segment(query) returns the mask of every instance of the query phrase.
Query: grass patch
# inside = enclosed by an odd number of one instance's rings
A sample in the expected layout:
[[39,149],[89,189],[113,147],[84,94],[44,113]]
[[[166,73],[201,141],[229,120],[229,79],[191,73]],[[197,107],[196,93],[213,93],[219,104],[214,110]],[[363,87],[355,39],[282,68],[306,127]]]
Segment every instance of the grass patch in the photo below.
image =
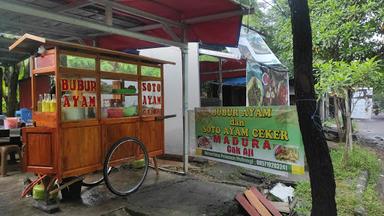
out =
[[[353,210],[359,202],[355,194],[355,183],[357,178],[362,170],[368,170],[369,174],[369,180],[368,185],[363,197],[361,204],[367,211],[367,215],[381,215],[384,211],[384,205],[380,199],[376,190],[375,189],[380,172],[380,163],[376,154],[367,149],[354,144],[354,150],[349,154],[349,159],[345,165],[343,159],[344,149],[341,147],[330,151],[333,164],[336,184],[336,199],[338,215],[353,215]],[[298,184],[295,190],[295,194],[299,201],[295,210],[301,215],[310,215],[311,205],[311,194],[310,183],[307,181],[303,181]]]
[[335,118],[328,118],[330,119],[325,119],[327,120],[323,121],[323,126],[328,127],[336,127],[336,122]]

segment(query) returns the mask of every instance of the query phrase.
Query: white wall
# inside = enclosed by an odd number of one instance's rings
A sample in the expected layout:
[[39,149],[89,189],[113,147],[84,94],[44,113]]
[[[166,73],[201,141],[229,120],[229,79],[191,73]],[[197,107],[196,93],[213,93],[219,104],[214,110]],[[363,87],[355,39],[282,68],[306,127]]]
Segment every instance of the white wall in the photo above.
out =
[[199,66],[199,55],[198,51],[199,47],[198,43],[189,43],[188,50],[188,110],[194,110],[195,107],[200,107],[200,85]]
[[[140,55],[151,57],[168,61],[175,62],[177,65],[164,65],[164,99],[165,115],[177,114],[176,118],[165,119],[165,154],[171,154],[182,155],[183,151],[183,135],[182,131],[183,127],[182,102],[182,75],[181,52],[179,48],[175,47],[165,47],[163,48],[146,49],[140,51]],[[198,50],[198,43],[190,43],[188,49],[188,109],[193,109],[200,106],[199,77]],[[189,149],[193,149],[192,145]]]

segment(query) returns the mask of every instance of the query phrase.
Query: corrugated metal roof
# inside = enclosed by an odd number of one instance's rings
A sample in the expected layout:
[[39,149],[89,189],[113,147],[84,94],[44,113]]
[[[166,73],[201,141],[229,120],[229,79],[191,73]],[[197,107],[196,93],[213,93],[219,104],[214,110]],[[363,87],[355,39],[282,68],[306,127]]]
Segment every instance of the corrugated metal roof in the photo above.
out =
[[[40,18],[11,12],[0,9],[0,11],[2,18],[0,22],[0,32],[13,34],[22,36],[25,33],[29,33],[49,38],[63,40],[68,39],[68,37],[74,37],[71,39],[78,37],[79,39],[90,34],[101,33],[101,32],[64,23],[46,19],[44,20]],[[100,23],[104,23],[104,18],[103,11],[90,10],[85,6],[77,8],[74,4],[72,9],[68,9],[68,2],[64,1],[44,0],[13,0],[8,2],[16,3],[35,8],[53,12],[61,13],[82,19]],[[80,0],[77,2],[85,2],[84,0]]]
[[[20,36],[26,33],[30,33],[36,35],[49,38],[61,40],[69,40],[80,39],[90,34],[101,33],[101,32],[75,26],[51,20],[43,20],[40,18],[15,13],[0,9],[1,18],[0,23],[0,32]],[[3,65],[11,65],[21,61],[29,56],[29,53],[17,52],[8,52],[8,47],[16,40],[9,39],[4,37],[0,37],[0,63]],[[60,8],[64,9],[68,2],[64,1],[36,0],[14,0],[11,2],[16,2],[28,6],[50,11],[56,11],[60,14]],[[63,12],[80,18],[84,16],[93,21],[98,22],[97,12],[88,12],[82,8],[76,9],[74,6],[73,10],[67,10]],[[97,18],[95,20],[91,17]]]
[[66,50],[73,50],[80,51],[84,53],[93,54],[101,54],[99,55],[118,57],[128,58],[132,60],[139,61],[147,63],[164,64],[176,64],[173,62],[160,60],[158,59],[132,54],[95,47],[73,43],[60,41],[36,36],[29,34],[25,34],[9,47],[11,53],[15,52],[15,53],[19,52],[26,53],[35,53],[40,46],[42,45],[50,47],[58,47],[62,48]]
[[16,39],[12,39],[2,36],[0,36],[0,65],[12,65],[17,63],[26,58],[28,58],[29,54],[29,53],[23,51],[9,52],[9,47],[15,40]]
[[[120,1],[111,1],[113,5],[113,27],[141,33],[151,36],[159,37],[167,40],[182,43],[183,31],[179,28],[187,23],[189,28],[186,32],[187,37],[186,41],[195,41],[211,43],[213,42],[234,44],[237,43],[238,30],[235,25],[241,25],[241,15],[248,12],[231,0],[196,0],[192,1],[186,0],[159,0],[153,1],[131,0],[122,0]],[[141,40],[121,40],[128,37],[120,37],[104,31],[94,30],[98,28],[87,28],[83,26],[66,23],[59,20],[41,18],[32,14],[28,15],[23,14],[21,10],[15,11],[0,8],[1,19],[0,22],[0,33],[7,33],[21,36],[26,33],[57,40],[78,42],[91,44],[93,40],[97,46],[112,49],[125,50],[121,43],[128,44],[126,48],[138,48],[131,45],[135,44],[142,48],[144,45],[139,44]],[[0,2],[13,4],[36,9],[99,24],[106,25],[108,17],[106,15],[108,10],[105,5],[107,1],[101,0],[0,0]],[[5,58],[15,57],[10,54],[3,58],[3,63],[13,63],[12,59],[6,61]],[[143,13],[135,13],[135,10],[141,10]],[[162,26],[168,22],[171,26]],[[226,28],[216,28],[220,25]],[[215,31],[216,35],[209,31]],[[146,45],[151,46],[148,42]]]

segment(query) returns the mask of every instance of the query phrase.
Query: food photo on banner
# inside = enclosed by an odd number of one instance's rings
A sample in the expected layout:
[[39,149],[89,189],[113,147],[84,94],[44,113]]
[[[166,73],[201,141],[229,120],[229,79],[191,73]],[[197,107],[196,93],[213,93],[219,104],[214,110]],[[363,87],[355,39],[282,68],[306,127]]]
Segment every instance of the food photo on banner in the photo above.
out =
[[247,103],[248,106],[258,106],[285,105],[289,105],[288,97],[289,99],[289,88],[287,80],[288,80],[288,73],[284,72],[280,72],[267,67],[260,66],[258,63],[248,60],[247,63],[247,73],[246,77],[247,81],[246,87]]
[[204,107],[195,109],[195,124],[197,148],[196,149],[196,155],[210,159],[270,173],[286,176],[290,174],[304,174],[304,148],[298,122],[296,107],[290,106],[252,106],[248,107]]
[[283,65],[281,63],[270,49],[261,36],[255,31],[243,27],[241,30],[241,34],[238,48],[227,48],[227,51],[240,58],[247,60],[246,73],[246,95],[247,99],[246,102],[247,106],[260,106],[283,105],[289,105],[289,77],[287,68]]

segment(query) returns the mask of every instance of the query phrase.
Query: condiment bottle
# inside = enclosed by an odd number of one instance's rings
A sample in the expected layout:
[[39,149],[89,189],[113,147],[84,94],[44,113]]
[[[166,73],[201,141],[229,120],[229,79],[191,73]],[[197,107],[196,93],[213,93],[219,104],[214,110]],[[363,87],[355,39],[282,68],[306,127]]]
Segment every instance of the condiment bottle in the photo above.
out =
[[44,94],[44,98],[42,102],[42,112],[49,112],[49,94]]
[[44,94],[42,102],[42,112],[46,112],[46,94]]
[[43,95],[41,94],[39,94],[39,99],[37,103],[37,110],[38,112],[42,112],[42,107]]
[[49,111],[52,112],[56,112],[56,98],[54,94],[52,94],[51,97],[52,98],[49,103]]

